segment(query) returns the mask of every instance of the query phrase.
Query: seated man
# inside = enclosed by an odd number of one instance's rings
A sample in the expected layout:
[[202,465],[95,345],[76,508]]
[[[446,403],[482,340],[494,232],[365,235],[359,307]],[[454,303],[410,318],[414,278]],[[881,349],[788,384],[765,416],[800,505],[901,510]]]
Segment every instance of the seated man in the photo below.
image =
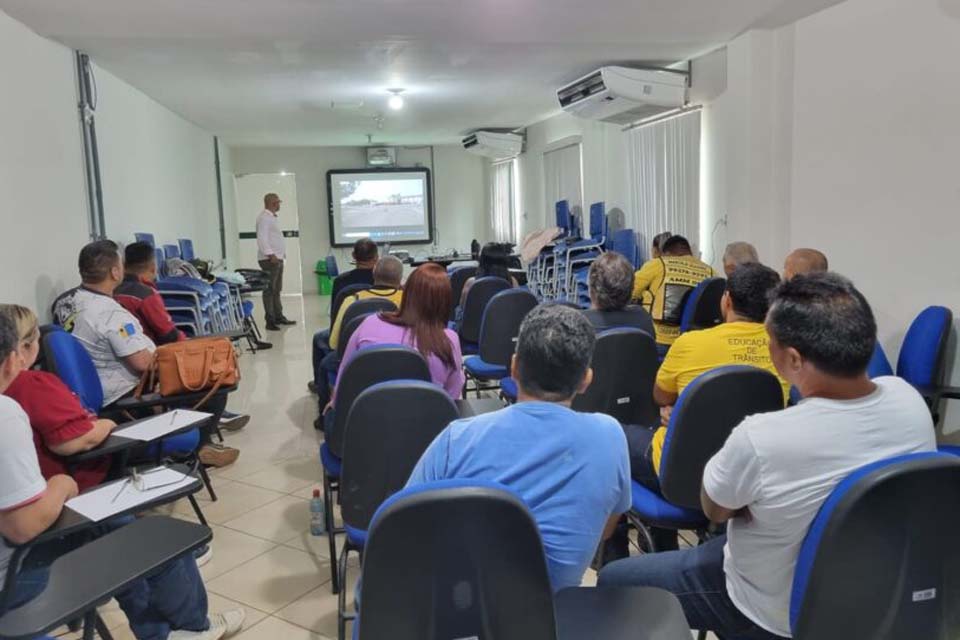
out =
[[[78,494],[77,483],[67,475],[57,474],[45,480],[39,467],[27,416],[15,401],[6,396],[0,397],[0,536],[0,588],[3,587],[13,550],[7,543],[25,544],[46,530],[58,519],[66,501]],[[116,596],[135,636],[140,640],[216,640],[235,634],[242,626],[245,616],[243,608],[208,617],[206,592],[194,559],[188,556],[168,563],[148,578],[137,580]],[[19,607],[41,594],[46,587],[49,567],[56,558],[80,546],[98,532],[102,534],[123,524],[115,521],[103,524],[93,530],[33,546],[16,577],[9,608]],[[0,315],[0,394],[20,373],[24,364],[17,350],[17,330],[6,315]]]
[[403,273],[403,264],[396,256],[389,255],[379,259],[373,271],[373,286],[369,289],[360,291],[344,299],[331,328],[329,343],[331,349],[338,350],[340,333],[344,317],[347,310],[354,302],[369,298],[385,298],[391,301],[399,308],[402,301],[403,292],[401,288]]
[[[123,265],[117,244],[109,240],[100,240],[88,244],[80,251],[79,266],[82,284],[58,297],[53,306],[53,319],[78,340],[90,355],[98,374],[103,392],[105,411],[109,412],[114,402],[133,393],[138,385],[142,373],[151,366],[156,345],[146,336],[138,319],[120,305],[113,297],[113,292],[123,279]],[[225,466],[233,463],[240,454],[236,449],[213,444],[211,439],[212,427],[208,424],[201,428],[203,443],[198,453],[202,463],[212,466]],[[213,420],[219,420],[226,401],[224,396],[213,396],[204,409],[214,414]]]
[[[688,332],[679,337],[668,352],[658,372],[654,389],[654,399],[661,407],[662,425],[653,432],[643,426],[630,425],[626,427],[631,453],[631,469],[634,479],[648,488],[659,491],[658,472],[671,409],[686,386],[701,374],[722,366],[740,364],[755,366],[776,373],[768,348],[769,338],[763,323],[769,307],[768,297],[779,282],[779,276],[770,268],[757,264],[747,264],[736,269],[727,281],[726,290],[721,300],[721,309],[725,323],[708,329]],[[656,529],[652,532],[659,549],[676,549],[676,532]],[[781,379],[785,403],[789,393],[789,385]]]
[[683,304],[688,294],[702,281],[714,275],[713,269],[692,255],[692,249],[688,241],[682,236],[674,236],[662,243],[662,256],[646,262],[634,276],[632,299],[639,301],[650,300],[649,310],[653,318],[658,349],[663,356],[680,334],[680,324],[683,312]]
[[[355,265],[354,269],[339,274],[333,281],[331,296],[330,320],[331,326],[336,318],[339,308],[337,308],[338,296],[345,287],[352,285],[373,285],[373,270],[378,260],[378,249],[375,243],[366,237],[356,241],[352,253],[352,258]],[[331,329],[325,329],[314,333],[312,357],[314,379],[308,383],[308,388],[312,393],[317,393],[325,389],[320,368],[322,360],[333,350],[329,344]],[[328,399],[322,398],[321,406]]]
[[633,283],[633,266],[620,254],[613,252],[606,252],[591,264],[588,275],[588,284],[591,306],[584,313],[598,333],[608,329],[626,327],[641,329],[654,338],[655,334],[652,318],[641,306],[629,306]]
[[589,365],[595,341],[595,331],[579,311],[554,304],[535,308],[522,323],[511,371],[518,384],[518,403],[499,411],[451,423],[427,449],[412,474],[407,487],[443,479],[474,479],[500,482],[519,494],[529,507],[541,530],[553,590],[580,585],[583,574],[602,539],[608,537],[620,516],[630,508],[631,500],[628,457],[623,431],[614,419],[606,415],[577,413],[569,408],[574,397],[588,387],[593,377]]
[[781,376],[801,390],[806,401],[782,411],[750,416],[734,429],[723,448],[710,460],[704,472],[701,499],[704,511],[713,522],[727,523],[727,533],[694,548],[627,559],[610,564],[599,575],[599,586],[653,586],[678,594],[691,627],[731,638],[772,639],[790,636],[789,612],[793,577],[798,553],[809,527],[825,500],[840,481],[863,465],[899,455],[935,450],[935,437],[930,412],[920,395],[906,382],[893,376],[870,380],[865,372],[876,342],[876,323],[868,303],[849,281],[833,273],[794,278],[779,287],[767,319],[771,356]]
[[722,260],[725,274],[728,278],[736,268],[744,264],[754,264],[760,262],[756,248],[752,244],[742,241],[737,241],[728,244],[724,252]]
[[803,275],[828,272],[829,267],[827,257],[821,252],[815,249],[805,248],[801,248],[795,250],[789,254],[785,260],[784,267],[784,280],[790,280],[797,275]]
[[114,291],[113,296],[123,307],[138,318],[146,336],[159,345],[185,340],[187,336],[176,327],[156,287],[157,267],[154,249],[149,243],[137,242],[126,246],[124,252],[124,278]]

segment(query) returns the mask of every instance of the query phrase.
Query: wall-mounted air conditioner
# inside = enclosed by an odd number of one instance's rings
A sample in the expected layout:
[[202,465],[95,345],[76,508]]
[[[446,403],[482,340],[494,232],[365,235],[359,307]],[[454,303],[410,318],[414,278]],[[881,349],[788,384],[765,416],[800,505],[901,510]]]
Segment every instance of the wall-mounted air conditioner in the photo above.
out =
[[466,151],[498,160],[512,158],[522,153],[523,143],[523,135],[511,133],[502,133],[486,131],[477,131],[462,139],[462,145]]
[[607,66],[599,69],[558,90],[557,95],[561,107],[567,112],[580,117],[625,125],[685,106],[687,99],[687,73],[662,70],[635,69],[617,66]]

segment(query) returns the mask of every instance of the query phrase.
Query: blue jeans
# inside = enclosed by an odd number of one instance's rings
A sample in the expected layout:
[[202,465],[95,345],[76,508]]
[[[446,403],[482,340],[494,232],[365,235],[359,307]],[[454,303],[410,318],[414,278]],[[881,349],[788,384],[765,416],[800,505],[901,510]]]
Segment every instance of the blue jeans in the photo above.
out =
[[739,611],[728,595],[723,567],[723,549],[727,538],[723,534],[698,547],[676,551],[643,555],[613,562],[602,569],[599,575],[598,586],[646,586],[664,589],[674,594],[679,599],[691,629],[711,631],[726,640],[780,640],[780,636],[771,633],[755,624]]
[[[133,633],[138,640],[165,640],[172,630],[203,631],[209,628],[207,594],[194,558],[188,555],[168,563],[152,574],[138,580],[115,596],[128,619]],[[38,545],[29,552],[16,578],[11,601],[11,609],[25,604],[44,591],[49,577],[49,568],[55,559],[95,538],[106,534],[132,521],[132,517],[115,519],[82,533]]]
[[329,328],[315,333],[313,338],[312,361],[315,385],[319,388],[326,384],[326,380],[321,371],[320,365],[324,357],[332,351],[329,344],[330,332]]

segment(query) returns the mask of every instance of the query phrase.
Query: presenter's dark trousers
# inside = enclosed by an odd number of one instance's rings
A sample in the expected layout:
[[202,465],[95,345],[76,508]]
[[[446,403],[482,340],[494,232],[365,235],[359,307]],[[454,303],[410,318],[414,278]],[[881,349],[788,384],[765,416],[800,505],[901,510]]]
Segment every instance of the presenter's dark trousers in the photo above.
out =
[[263,302],[265,313],[266,325],[277,325],[279,321],[285,318],[282,307],[281,298],[283,271],[284,262],[281,260],[275,263],[273,263],[268,260],[261,260],[259,263],[261,269],[269,275],[267,287],[263,290]]

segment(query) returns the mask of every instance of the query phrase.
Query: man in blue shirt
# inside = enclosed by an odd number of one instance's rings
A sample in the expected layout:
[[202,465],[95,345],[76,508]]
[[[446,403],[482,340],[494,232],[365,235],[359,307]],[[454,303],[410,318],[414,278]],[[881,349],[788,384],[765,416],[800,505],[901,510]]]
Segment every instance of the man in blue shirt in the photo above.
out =
[[579,413],[569,409],[573,398],[587,389],[593,376],[590,366],[595,340],[594,328],[580,312],[560,305],[536,307],[521,325],[511,371],[518,384],[518,403],[503,410],[451,423],[428,448],[413,471],[407,487],[442,479],[475,479],[499,482],[519,494],[531,511],[541,532],[553,590],[580,585],[583,575],[601,540],[607,538],[631,503],[629,458],[625,436],[618,422],[607,415]]

